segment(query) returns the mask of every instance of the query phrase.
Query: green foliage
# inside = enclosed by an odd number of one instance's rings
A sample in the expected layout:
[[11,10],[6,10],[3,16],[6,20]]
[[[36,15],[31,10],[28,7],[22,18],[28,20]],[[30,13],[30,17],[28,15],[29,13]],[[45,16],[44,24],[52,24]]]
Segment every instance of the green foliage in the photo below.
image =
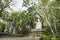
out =
[[4,24],[0,22],[0,32],[3,32],[5,28],[5,25]]
[[2,27],[0,25],[0,33],[2,31]]
[[0,17],[2,13],[5,9],[5,8],[9,7],[9,2],[10,4],[12,0],[0,0]]
[[16,37],[23,37],[23,35],[21,34],[10,34],[7,36]]
[[58,40],[58,37],[57,39],[54,35],[51,39],[52,40]]
[[[50,0],[38,0],[38,4],[30,4],[30,2],[34,2],[33,0],[23,0],[24,3],[23,3],[23,6],[25,6],[29,8],[26,11],[23,11],[23,12],[17,12],[17,11],[13,12],[9,15],[9,12],[6,11],[5,8],[9,7],[9,4],[12,0],[9,1],[9,0],[4,0],[4,2],[2,2],[2,0],[0,0],[0,17],[4,22],[3,23],[0,23],[0,31],[4,30],[4,28],[6,25],[8,25],[10,28],[14,24],[15,29],[16,28],[17,31],[16,32],[18,31],[20,33],[21,32],[21,34],[25,35],[26,34],[30,33],[30,32],[32,28],[35,28],[35,23],[34,23],[36,19],[35,17],[36,14],[40,15],[42,19],[41,19],[42,21],[41,21],[43,23],[43,27],[45,32],[43,34],[45,34],[45,35],[42,35],[43,38],[46,40],[49,40],[49,38],[51,38],[51,40],[57,40],[56,37],[53,37],[54,36],[60,37],[59,34],[60,34],[60,1],[59,0],[52,0],[51,2]],[[20,32],[18,28],[21,27],[22,29]],[[7,22],[8,24],[5,24],[5,26],[4,26],[4,22]],[[28,7],[29,6],[31,5],[31,7]],[[44,23],[46,23],[44,24]],[[52,35],[50,36],[50,35]],[[48,38],[48,37],[50,37]],[[51,38],[52,37],[52,38]]]
[[[19,33],[23,34],[27,34],[30,33],[31,28],[35,27],[34,26],[34,25],[33,21],[35,17],[34,18],[34,14],[30,13],[22,12],[12,12],[9,16],[8,12],[3,12],[4,15],[0,17],[2,18],[7,22],[8,22],[7,26],[11,27],[11,26],[15,27],[16,31],[16,33],[18,33],[19,35]],[[21,31],[19,28],[19,27],[23,29]]]
[[[51,2],[50,0],[38,0],[38,5],[35,4],[33,5],[32,3],[33,7],[31,6],[30,8],[34,9],[34,11],[30,9],[29,9],[30,11],[29,11],[30,14],[31,12],[33,13],[35,11],[35,13],[39,14],[42,18],[45,21],[42,21],[43,22],[43,25],[45,29],[45,32],[44,33],[45,35],[49,35],[49,36],[52,35],[53,36],[54,35],[54,36],[58,36],[59,33],[60,33],[59,29],[60,30],[60,21],[59,20],[60,20],[60,11],[59,11],[60,10],[59,4],[60,5],[60,1],[59,0],[52,0]],[[45,26],[44,23],[45,23]],[[26,2],[28,2],[26,1]],[[33,11],[33,12],[32,11]],[[46,25],[47,24],[47,25]],[[46,32],[46,33],[45,33]]]
[[44,34],[41,34],[41,38],[44,40],[58,40],[60,39],[55,36],[49,36],[48,34],[48,36]]

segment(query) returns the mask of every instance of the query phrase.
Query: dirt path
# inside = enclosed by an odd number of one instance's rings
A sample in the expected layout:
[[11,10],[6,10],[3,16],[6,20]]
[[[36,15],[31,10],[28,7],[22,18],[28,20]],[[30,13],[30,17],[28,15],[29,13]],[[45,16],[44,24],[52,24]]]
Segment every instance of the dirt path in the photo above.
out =
[[0,40],[40,40],[36,37],[15,37],[11,38],[7,37],[9,38],[0,38]]

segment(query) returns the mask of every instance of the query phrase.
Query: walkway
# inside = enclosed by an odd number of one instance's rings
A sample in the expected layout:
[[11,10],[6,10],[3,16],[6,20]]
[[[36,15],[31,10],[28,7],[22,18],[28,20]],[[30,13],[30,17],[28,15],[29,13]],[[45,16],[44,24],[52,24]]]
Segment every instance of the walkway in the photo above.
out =
[[16,37],[10,38],[12,37],[8,38],[10,37],[6,38],[0,38],[0,40],[39,40],[39,38],[37,37]]

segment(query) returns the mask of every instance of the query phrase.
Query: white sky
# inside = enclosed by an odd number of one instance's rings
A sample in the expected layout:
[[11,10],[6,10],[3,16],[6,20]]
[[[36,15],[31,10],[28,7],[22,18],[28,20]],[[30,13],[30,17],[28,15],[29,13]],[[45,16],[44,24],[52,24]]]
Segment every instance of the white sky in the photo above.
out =
[[26,7],[22,7],[23,3],[23,0],[13,0],[13,2],[11,2],[11,6],[10,6],[14,11],[19,10],[27,10],[27,8]]

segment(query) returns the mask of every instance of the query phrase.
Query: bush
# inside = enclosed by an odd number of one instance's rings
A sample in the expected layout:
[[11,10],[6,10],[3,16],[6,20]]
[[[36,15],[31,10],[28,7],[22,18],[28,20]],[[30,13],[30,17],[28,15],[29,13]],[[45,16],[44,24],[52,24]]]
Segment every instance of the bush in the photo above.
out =
[[0,33],[2,31],[2,27],[0,25]]
[[49,36],[48,34],[48,36],[44,34],[43,34],[39,37],[42,37],[43,40],[58,40],[60,39],[55,37],[57,36]]
[[47,35],[43,34],[41,34],[42,39],[45,40],[49,40],[49,37]]
[[22,35],[20,34],[10,34],[7,36],[16,37],[22,37]]
[[60,40],[54,36],[50,39],[53,40]]
[[22,27],[21,34],[24,35],[28,35],[30,33],[30,29],[26,27],[24,27],[23,29]]

